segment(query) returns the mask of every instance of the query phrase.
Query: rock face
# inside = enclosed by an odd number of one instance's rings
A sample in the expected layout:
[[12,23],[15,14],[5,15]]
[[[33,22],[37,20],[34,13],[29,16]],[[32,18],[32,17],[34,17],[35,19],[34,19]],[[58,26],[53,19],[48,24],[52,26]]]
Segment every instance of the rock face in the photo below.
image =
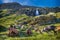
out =
[[[34,6],[23,6],[18,3],[13,2],[13,3],[4,3],[4,4],[0,4],[0,10],[2,10],[2,9],[8,9],[9,11],[12,11],[14,13],[14,11],[17,11],[17,12],[15,12],[15,13],[19,14],[20,13],[20,14],[25,14],[29,16],[35,16],[36,10],[38,8],[38,11],[40,16],[41,14],[46,14],[50,12],[60,12],[60,7],[49,8],[49,7],[42,8],[42,7],[34,7]],[[15,10],[13,11],[13,10]],[[10,10],[11,9],[11,10]]]

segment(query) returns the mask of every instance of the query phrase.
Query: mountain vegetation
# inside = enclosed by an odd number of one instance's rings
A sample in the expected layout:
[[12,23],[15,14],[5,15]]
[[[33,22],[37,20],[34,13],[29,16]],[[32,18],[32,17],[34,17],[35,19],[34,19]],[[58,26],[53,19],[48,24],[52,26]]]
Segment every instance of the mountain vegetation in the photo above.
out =
[[[13,24],[14,25],[14,24],[22,23],[25,27],[28,27],[29,29],[30,25],[34,25],[36,27],[40,29],[44,28],[45,26],[50,25],[52,24],[56,26],[60,26],[60,8],[59,7],[49,8],[47,6],[46,8],[42,8],[42,7],[34,7],[34,6],[23,6],[18,3],[4,3],[4,4],[0,4],[0,40],[59,40],[60,39],[60,33],[57,34],[57,35],[54,35],[54,33],[51,31],[51,33],[49,34],[48,33],[44,33],[44,34],[36,33],[36,32],[34,32],[34,30],[31,31],[34,33],[31,36],[27,36],[25,35],[26,34],[25,32],[26,32],[26,30],[23,30],[22,33],[21,30],[18,31],[22,34],[17,37],[8,37],[7,34],[8,33],[8,29],[10,27],[10,25],[12,25]],[[36,13],[36,9],[38,8],[38,11],[39,11],[39,15],[37,16],[35,14]],[[25,29],[25,28],[24,28]],[[25,33],[25,34],[24,33]]]

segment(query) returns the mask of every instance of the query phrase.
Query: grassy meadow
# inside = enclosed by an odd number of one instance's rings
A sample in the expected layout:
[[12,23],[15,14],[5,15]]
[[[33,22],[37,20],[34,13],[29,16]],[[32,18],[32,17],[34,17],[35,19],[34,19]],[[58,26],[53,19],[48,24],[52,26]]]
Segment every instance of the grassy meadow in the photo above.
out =
[[[11,14],[9,16],[4,16],[4,17],[0,18],[0,25],[3,25],[3,28],[2,29],[0,29],[1,32],[0,32],[0,40],[60,40],[60,33],[57,34],[57,35],[54,35],[54,33],[52,31],[50,33],[45,33],[45,32],[43,34],[37,33],[34,30],[32,30],[32,35],[29,36],[26,34],[26,30],[23,31],[21,31],[18,29],[19,30],[19,35],[15,37],[10,37],[7,35],[8,34],[8,29],[11,24],[17,24],[17,20],[20,23],[24,22],[24,21],[32,20],[37,17],[30,17],[24,14],[21,14],[21,15]],[[57,18],[60,18],[60,12],[57,13],[55,14]],[[36,24],[38,26],[39,29],[43,28],[44,27],[48,25],[42,25],[42,26],[39,26]],[[54,25],[59,26],[60,25],[60,23],[56,23]],[[29,26],[26,26],[30,24],[29,22],[27,25],[24,26],[29,27]],[[5,13],[5,12],[4,12]],[[24,18],[25,18],[25,19]],[[23,20],[24,19],[24,20]]]

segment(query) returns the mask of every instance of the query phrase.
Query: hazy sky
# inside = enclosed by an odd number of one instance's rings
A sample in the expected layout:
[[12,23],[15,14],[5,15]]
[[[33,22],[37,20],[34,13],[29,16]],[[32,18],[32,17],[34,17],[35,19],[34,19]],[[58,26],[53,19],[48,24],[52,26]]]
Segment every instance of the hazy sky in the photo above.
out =
[[23,5],[36,6],[41,7],[39,6],[43,7],[47,7],[45,6],[50,7],[60,6],[60,0],[0,0],[0,4],[3,3],[16,2],[17,2]]

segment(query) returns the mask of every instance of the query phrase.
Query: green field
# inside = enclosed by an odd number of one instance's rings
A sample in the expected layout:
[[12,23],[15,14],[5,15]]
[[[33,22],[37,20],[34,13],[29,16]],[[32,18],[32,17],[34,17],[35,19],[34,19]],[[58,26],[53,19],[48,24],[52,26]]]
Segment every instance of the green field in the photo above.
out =
[[[21,31],[19,30],[19,32],[20,34],[17,36],[16,37],[8,37],[7,33],[8,34],[8,28],[11,24],[17,24],[17,22],[16,21],[19,21],[21,23],[24,22],[24,21],[33,20],[35,17],[32,17],[31,18],[28,16],[24,14],[21,15],[11,14],[12,15],[6,16],[6,17],[2,17],[2,18],[0,18],[0,25],[3,25],[5,28],[2,28],[2,30],[0,30],[0,31],[2,31],[2,32],[0,32],[0,40],[60,40],[60,33],[57,34],[57,35],[54,35],[54,33],[52,31],[50,33],[43,33],[43,34],[37,33],[34,30],[32,30],[32,35],[31,36],[28,36],[28,35],[27,36],[25,32],[26,32],[26,30],[25,31]],[[46,25],[38,26],[40,29],[46,26]],[[54,25],[59,26],[60,25],[60,23],[55,23]],[[59,13],[57,13],[57,18],[60,18],[60,16],[59,16],[60,12]],[[24,17],[26,20],[23,20]],[[25,25],[26,27],[30,27]],[[5,30],[4,29],[5,29]],[[4,31],[3,31],[4,30]]]
[[[59,33],[56,35],[55,36],[53,32],[51,32],[48,34],[49,33],[44,33],[42,34],[34,32],[34,30],[32,30],[33,34],[31,36],[25,35],[27,34],[23,31],[21,32],[20,30],[20,35],[19,35],[15,37],[8,37],[7,33],[8,35],[8,31],[0,32],[0,40],[60,40],[60,33]],[[56,25],[60,25],[60,23],[56,23],[58,24],[53,24]],[[43,26],[42,25],[42,27],[43,27]]]

